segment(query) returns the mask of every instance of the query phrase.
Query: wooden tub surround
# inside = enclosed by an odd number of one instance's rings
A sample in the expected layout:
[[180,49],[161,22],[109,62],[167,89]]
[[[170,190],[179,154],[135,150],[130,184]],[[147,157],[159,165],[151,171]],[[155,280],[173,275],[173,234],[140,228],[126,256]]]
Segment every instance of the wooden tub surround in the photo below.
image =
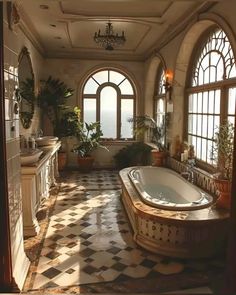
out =
[[135,167],[130,167],[122,170],[119,173],[122,184],[122,189],[121,198],[131,224],[133,231],[133,239],[142,247],[152,252],[172,257],[187,258],[197,258],[214,256],[224,249],[227,235],[227,229],[229,217],[229,213],[225,210],[220,210],[215,208],[215,204],[203,209],[188,211],[173,211],[160,209],[152,207],[142,202],[137,191],[133,186],[127,174]]

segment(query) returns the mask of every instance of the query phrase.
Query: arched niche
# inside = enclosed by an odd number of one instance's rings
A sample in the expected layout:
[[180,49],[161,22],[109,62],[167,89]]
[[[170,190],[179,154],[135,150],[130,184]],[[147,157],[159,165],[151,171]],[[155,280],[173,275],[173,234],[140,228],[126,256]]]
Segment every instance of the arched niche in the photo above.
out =
[[29,52],[27,48],[23,47],[19,56],[18,61],[18,72],[19,88],[19,92],[21,97],[20,102],[20,118],[23,128],[27,129],[30,128],[34,114],[35,104],[35,89],[34,84],[35,84],[33,71],[32,64]]

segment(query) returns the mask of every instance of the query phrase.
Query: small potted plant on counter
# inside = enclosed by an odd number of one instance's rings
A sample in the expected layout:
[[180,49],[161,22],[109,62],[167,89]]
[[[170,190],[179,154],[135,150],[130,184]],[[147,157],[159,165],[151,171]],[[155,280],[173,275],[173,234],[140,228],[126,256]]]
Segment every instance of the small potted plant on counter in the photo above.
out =
[[212,150],[212,157],[213,163],[216,167],[217,171],[218,172],[213,175],[216,187],[219,193],[219,196],[216,202],[216,206],[219,208],[229,209],[231,201],[231,192],[232,170],[233,156],[233,152],[234,144],[233,146],[234,134],[234,125],[227,121],[220,125],[215,133],[214,140],[214,144]]
[[71,151],[78,154],[78,160],[79,170],[85,172],[89,172],[92,168],[94,162],[94,158],[91,154],[95,149],[100,148],[100,147],[105,149],[108,150],[105,146],[101,145],[100,140],[101,142],[101,137],[103,134],[101,130],[100,122],[83,123],[80,119],[80,110],[77,106],[74,110],[77,115],[77,130],[75,134],[78,140],[79,144],[75,147]]
[[134,124],[134,132],[136,136],[143,136],[143,138],[146,133],[146,139],[144,138],[148,143],[152,143],[154,148],[151,150],[152,156],[153,165],[156,166],[163,166],[167,155],[167,151],[164,145],[165,130],[165,126],[164,122],[161,126],[157,126],[156,122],[149,116],[146,115],[142,116],[137,116],[131,119],[128,121]]

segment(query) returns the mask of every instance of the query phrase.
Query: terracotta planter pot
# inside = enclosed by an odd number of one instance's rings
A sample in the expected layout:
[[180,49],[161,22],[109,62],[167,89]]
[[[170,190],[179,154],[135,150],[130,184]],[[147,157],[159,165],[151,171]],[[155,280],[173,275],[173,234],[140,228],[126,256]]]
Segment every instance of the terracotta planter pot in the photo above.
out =
[[89,156],[90,157],[80,157],[78,156],[77,160],[79,168],[80,171],[85,172],[90,172],[92,169],[94,161],[94,158]]
[[231,182],[227,180],[214,179],[216,187],[219,192],[219,196],[216,202],[216,207],[219,208],[230,209],[231,201]]
[[66,152],[58,152],[58,169],[59,171],[63,170],[66,166],[67,162],[67,156]]
[[160,167],[165,165],[166,153],[166,152],[154,150],[151,151],[152,155],[152,165],[155,166]]

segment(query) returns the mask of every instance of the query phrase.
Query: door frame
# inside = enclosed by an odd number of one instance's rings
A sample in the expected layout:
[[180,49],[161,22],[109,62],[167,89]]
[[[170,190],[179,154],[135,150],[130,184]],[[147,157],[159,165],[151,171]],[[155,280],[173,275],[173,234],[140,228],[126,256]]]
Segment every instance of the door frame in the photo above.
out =
[[9,208],[8,188],[7,173],[6,141],[5,126],[5,101],[4,74],[4,54],[3,21],[3,6],[4,2],[0,2],[0,239],[1,243],[0,252],[0,292],[9,292],[12,290],[13,282],[12,267],[11,250],[10,231]]

